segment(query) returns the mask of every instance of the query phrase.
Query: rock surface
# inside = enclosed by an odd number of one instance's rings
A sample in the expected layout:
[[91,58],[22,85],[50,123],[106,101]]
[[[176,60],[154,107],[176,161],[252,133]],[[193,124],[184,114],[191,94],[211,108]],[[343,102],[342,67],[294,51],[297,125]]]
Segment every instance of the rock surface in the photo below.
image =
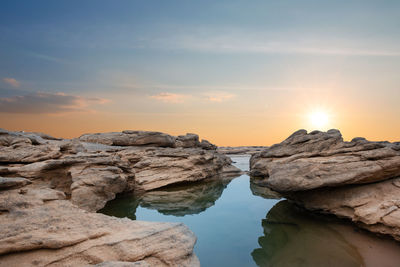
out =
[[134,194],[176,183],[197,181],[240,174],[240,170],[232,166],[229,158],[217,152],[215,146],[205,140],[199,141],[198,136],[193,134],[177,137],[158,132],[126,131],[119,133],[90,134],[82,136],[78,139],[62,140],[38,133],[12,132],[0,129],[0,219],[1,223],[0,238],[0,266],[82,266],[102,263],[111,265],[118,261],[121,266],[133,263],[137,266],[198,266],[199,262],[193,252],[193,248],[196,238],[184,225],[178,224],[141,222],[115,218],[90,212],[99,210],[119,193],[130,191]]
[[28,187],[24,191],[14,190],[5,191],[0,194],[1,225],[0,238],[0,266],[83,266],[109,261],[142,262],[150,266],[199,266],[198,260],[192,251],[196,238],[185,225],[174,223],[158,223],[135,221],[106,216],[101,214],[88,212],[80,209],[71,203],[61,191],[50,189],[39,189]]
[[351,219],[362,227],[377,233],[390,235],[400,241],[400,200],[399,196],[400,158],[400,147],[398,143],[380,142],[371,142],[361,138],[355,138],[350,142],[344,142],[339,130],[330,130],[326,132],[315,131],[308,134],[304,129],[296,132],[280,144],[275,145],[264,151],[253,155],[250,162],[250,173],[258,185],[268,187],[281,193],[288,198],[311,210],[315,210]]

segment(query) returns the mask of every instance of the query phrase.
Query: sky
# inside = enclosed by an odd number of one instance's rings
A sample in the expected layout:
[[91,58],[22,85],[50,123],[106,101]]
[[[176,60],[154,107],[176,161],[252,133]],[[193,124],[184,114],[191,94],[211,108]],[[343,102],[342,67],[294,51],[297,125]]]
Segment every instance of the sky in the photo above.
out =
[[297,129],[315,130],[339,129],[347,141],[360,135],[370,140],[400,141],[400,1],[394,0],[267,1],[206,0],[202,1],[181,0],[115,1],[92,0],[80,1],[30,1],[2,0],[0,12],[0,128],[11,130],[40,131],[59,137],[72,138],[91,132],[121,131],[126,129],[160,131],[175,135],[194,133],[220,146],[269,145],[280,142]]

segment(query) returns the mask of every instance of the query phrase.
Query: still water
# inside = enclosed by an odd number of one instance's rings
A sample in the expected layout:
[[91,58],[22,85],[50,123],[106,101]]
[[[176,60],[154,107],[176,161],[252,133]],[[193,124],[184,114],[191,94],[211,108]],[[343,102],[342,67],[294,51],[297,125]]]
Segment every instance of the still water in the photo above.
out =
[[[232,180],[215,180],[187,185],[176,186],[148,192],[139,197],[129,196],[124,196],[109,202],[100,212],[115,216],[147,221],[174,222],[183,222],[195,233],[198,238],[195,248],[195,252],[199,259],[202,266],[305,266],[400,266],[400,246],[392,240],[379,238],[358,229],[351,225],[330,217],[317,217],[298,209],[297,207],[268,190],[250,183],[248,175],[243,175]],[[249,164],[249,156],[231,156],[236,166],[243,170],[248,170]]]

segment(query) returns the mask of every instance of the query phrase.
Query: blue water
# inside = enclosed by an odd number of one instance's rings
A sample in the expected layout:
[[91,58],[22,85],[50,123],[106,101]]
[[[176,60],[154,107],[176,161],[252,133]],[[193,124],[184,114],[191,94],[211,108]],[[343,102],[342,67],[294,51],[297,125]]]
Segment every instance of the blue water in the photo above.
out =
[[[134,219],[148,221],[173,222],[182,222],[190,228],[198,238],[195,248],[195,252],[203,266],[257,266],[254,261],[251,254],[253,250],[259,247],[257,240],[261,236],[263,236],[263,229],[260,222],[266,217],[266,213],[279,201],[275,199],[266,199],[252,194],[248,175],[243,175],[229,182],[224,190],[224,185],[218,185],[223,188],[217,188],[223,193],[215,200],[208,196],[197,195],[200,198],[205,198],[205,206],[211,206],[196,214],[190,214],[182,215],[186,212],[172,211],[173,215],[167,215],[161,213],[149,204],[140,204],[135,210],[138,200],[128,197],[109,202],[103,212],[107,214],[122,217],[126,216]],[[249,156],[233,156],[234,165],[243,170],[248,170],[249,164]],[[162,210],[165,214],[169,211]],[[214,202],[213,206],[210,202]]]
[[[378,262],[387,261],[382,266],[400,266],[400,257],[396,256],[400,251],[400,245],[390,240],[382,240],[375,236],[360,231],[351,224],[326,216],[318,216],[305,211],[283,199],[271,199],[278,196],[265,188],[250,183],[248,174],[231,180],[215,179],[209,181],[169,187],[147,192],[140,196],[126,195],[111,201],[100,212],[110,215],[146,221],[173,222],[182,222],[192,230],[198,238],[194,251],[198,257],[202,266],[217,266],[242,267],[247,266],[302,267],[339,266],[343,267],[364,266],[376,266],[376,258]],[[249,156],[232,156],[234,164],[242,170],[248,170]],[[368,241],[368,246],[363,245]]]

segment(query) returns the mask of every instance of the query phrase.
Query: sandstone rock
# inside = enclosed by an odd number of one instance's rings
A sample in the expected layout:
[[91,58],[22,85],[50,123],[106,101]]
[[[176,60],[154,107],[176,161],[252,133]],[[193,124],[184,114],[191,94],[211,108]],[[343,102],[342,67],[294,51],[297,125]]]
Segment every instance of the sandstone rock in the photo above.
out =
[[200,146],[202,149],[211,150],[216,150],[217,148],[217,146],[211,143],[207,140],[203,140],[205,139],[201,140],[200,145]]
[[369,142],[364,139],[356,139],[350,142],[344,142],[338,130],[329,130],[327,133],[315,131],[308,134],[304,129],[296,132],[280,144],[275,145],[264,151],[253,155],[250,162],[251,171],[251,175],[255,177],[266,177],[265,184],[277,192],[307,190],[327,186],[338,186],[346,184],[359,184],[379,181],[395,177],[400,175],[400,152],[393,149],[388,145],[376,142]]
[[323,188],[307,191],[290,193],[286,196],[308,209],[320,212],[333,214],[337,216],[350,219],[361,227],[373,232],[380,234],[388,234],[400,241],[400,178],[396,178],[376,183],[357,185],[344,186],[333,188]]
[[149,190],[176,183],[204,180],[216,177],[226,177],[239,174],[240,170],[232,166],[229,158],[216,152],[213,145],[206,141],[198,142],[198,135],[190,135],[180,139],[184,147],[176,148],[175,137],[158,132],[126,131],[119,133],[91,134],[72,140],[59,140],[39,133],[10,132],[0,128],[0,219],[1,223],[0,238],[0,266],[83,266],[101,263],[108,264],[134,264],[141,266],[199,266],[199,262],[193,252],[195,237],[183,224],[151,223],[114,218],[90,212],[99,210],[118,193]]
[[362,227],[373,232],[381,234],[388,234],[400,241],[400,200],[398,196],[400,192],[400,162],[400,152],[397,148],[397,144],[392,144],[388,142],[370,142],[362,138],[355,138],[350,142],[344,142],[338,130],[331,130],[325,133],[316,131],[309,133],[302,130],[296,132],[283,142],[252,156],[250,163],[252,178],[260,186],[265,186],[281,193],[286,197],[310,210],[333,214],[337,216],[350,219]]
[[13,188],[22,187],[26,185],[31,183],[31,181],[27,179],[18,177],[12,178],[10,178],[0,177],[0,190]]
[[188,133],[185,135],[181,135],[176,138],[176,147],[181,147],[188,148],[199,147],[200,145],[199,136],[196,134]]
[[28,189],[28,193],[20,194],[15,189],[0,193],[0,210],[7,206],[7,211],[0,215],[2,226],[0,233],[0,266],[85,266],[110,261],[140,262],[144,267],[146,263],[152,266],[199,266],[198,260],[192,251],[196,238],[184,225],[176,223],[157,223],[134,221],[127,219],[120,219],[99,214],[86,212],[74,206],[67,200],[63,200],[63,192],[53,190],[52,197],[41,200],[42,192],[34,192],[36,189]]
[[57,158],[61,156],[60,149],[58,146],[51,144],[45,143],[43,139],[38,136],[24,135],[21,133],[7,132],[9,131],[2,130],[0,133],[0,163],[30,163],[44,160],[48,159]]
[[101,133],[91,134],[85,134],[80,137],[79,136],[79,140],[84,142],[97,143],[108,145],[117,146],[143,146],[166,147],[175,147],[175,138],[167,134],[162,133],[158,132],[134,131],[127,130],[122,132]]
[[114,261],[109,261],[101,263],[100,263],[93,266],[100,267],[150,267],[149,263],[148,263],[145,261],[130,262]]
[[230,158],[211,150],[203,150],[199,148],[166,148],[162,149],[150,148],[145,149],[135,148],[120,150],[117,154],[123,159],[131,163],[135,174],[135,188],[139,190],[144,190],[146,191],[177,183],[198,181],[218,176],[222,177],[227,176],[236,176],[242,172],[232,165]]

